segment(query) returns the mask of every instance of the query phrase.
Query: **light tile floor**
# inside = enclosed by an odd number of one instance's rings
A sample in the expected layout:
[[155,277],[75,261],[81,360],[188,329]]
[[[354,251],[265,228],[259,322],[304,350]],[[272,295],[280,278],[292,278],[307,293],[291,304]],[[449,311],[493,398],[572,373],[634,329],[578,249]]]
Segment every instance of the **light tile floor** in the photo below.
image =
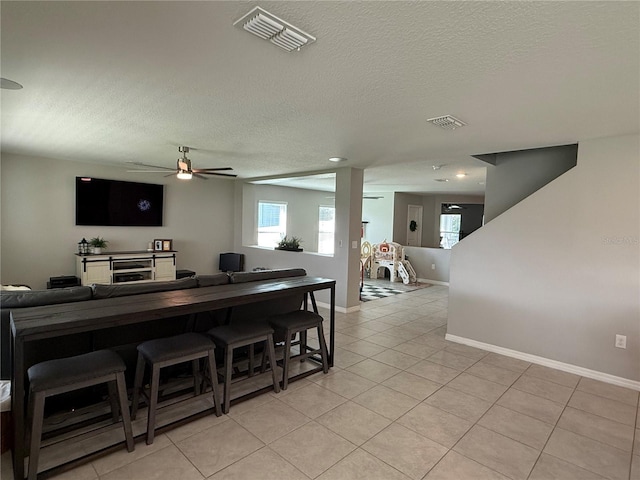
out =
[[[362,304],[361,312],[336,315],[336,365],[327,376],[321,373],[297,382],[279,394],[266,394],[232,407],[229,416],[204,418],[156,437],[152,447],[139,442],[134,453],[117,452],[54,478],[60,480],[213,479],[343,480],[496,479],[532,480],[551,479],[640,479],[640,421],[638,417],[638,392],[446,341],[447,287],[433,286]],[[2,478],[11,478],[10,458],[6,453],[2,458]]]

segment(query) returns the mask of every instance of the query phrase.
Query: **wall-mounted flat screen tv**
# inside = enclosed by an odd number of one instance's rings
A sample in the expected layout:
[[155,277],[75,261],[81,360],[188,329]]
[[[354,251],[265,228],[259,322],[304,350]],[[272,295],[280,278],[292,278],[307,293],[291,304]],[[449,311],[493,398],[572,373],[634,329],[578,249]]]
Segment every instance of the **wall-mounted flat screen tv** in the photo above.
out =
[[102,179],[90,177],[76,177],[76,225],[109,226],[163,226],[163,203],[164,185]]

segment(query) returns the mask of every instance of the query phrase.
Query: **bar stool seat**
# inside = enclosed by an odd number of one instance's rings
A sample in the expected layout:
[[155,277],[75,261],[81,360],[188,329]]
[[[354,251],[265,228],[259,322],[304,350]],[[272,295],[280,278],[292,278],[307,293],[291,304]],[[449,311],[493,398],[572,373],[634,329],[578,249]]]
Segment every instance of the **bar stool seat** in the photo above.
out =
[[[265,353],[268,353],[269,362],[272,368],[273,388],[277,394],[280,390],[279,382],[276,375],[275,368],[276,364],[273,340],[273,329],[267,323],[251,322],[237,322],[239,323],[215,327],[207,332],[216,344],[224,349],[225,353],[224,378],[224,394],[223,409],[224,413],[228,413],[230,406],[230,390],[232,377],[233,357],[234,350],[242,347],[249,346],[249,365],[248,376],[253,376],[253,347],[256,343],[265,342]],[[263,359],[263,372],[264,368],[266,359]]]
[[[138,356],[134,385],[134,392],[132,404],[132,418],[135,419],[139,404],[139,398],[141,394],[147,397],[148,401],[147,435],[146,443],[150,445],[154,442],[156,413],[158,408],[158,398],[160,378],[160,369],[169,366],[191,361],[193,370],[195,396],[200,395],[201,391],[201,381],[204,380],[211,386],[216,416],[221,415],[217,381],[217,371],[214,350],[216,345],[207,337],[197,333],[186,333],[175,336],[147,341],[137,346]],[[146,394],[142,386],[145,368],[147,363],[151,368],[150,394]],[[206,358],[207,364],[208,376],[201,372],[199,363],[202,358]]]
[[[284,335],[285,341],[285,345],[283,359],[283,390],[287,390],[288,382],[289,365],[292,359],[299,359],[302,361],[319,353],[321,359],[324,373],[328,373],[328,354],[323,329],[323,317],[316,313],[305,310],[298,310],[283,314],[271,316],[268,321],[278,335]],[[307,341],[307,329],[316,328],[318,333],[319,349],[314,349],[308,346]],[[299,355],[291,355],[292,339],[297,333],[300,337],[298,343],[300,347]]]
[[[118,407],[121,413],[127,449],[130,452],[134,450],[134,446],[124,374],[126,367],[124,361],[115,352],[108,350],[101,350],[77,356],[42,362],[30,367],[27,372],[30,384],[29,414],[32,419],[28,479],[33,480],[37,479],[37,472],[40,446],[43,424],[45,398],[51,396],[103,383],[108,383],[110,399],[114,421],[118,421]],[[117,403],[113,400],[114,393],[113,386],[115,382],[118,399]]]

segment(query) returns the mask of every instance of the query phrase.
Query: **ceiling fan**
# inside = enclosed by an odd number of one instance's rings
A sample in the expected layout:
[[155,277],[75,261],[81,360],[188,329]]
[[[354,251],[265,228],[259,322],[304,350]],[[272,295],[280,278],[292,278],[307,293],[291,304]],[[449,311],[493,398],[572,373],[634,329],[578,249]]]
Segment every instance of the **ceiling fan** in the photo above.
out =
[[138,166],[153,168],[155,170],[128,170],[128,172],[137,173],[165,173],[168,171],[174,171],[167,176],[176,175],[178,179],[190,180],[193,176],[206,180],[205,175],[211,175],[231,177],[236,177],[238,175],[218,172],[232,170],[232,167],[225,167],[196,169],[192,168],[191,161],[187,156],[190,150],[188,146],[179,146],[178,151],[183,154],[177,161],[177,165],[176,169],[167,167],[147,164],[139,162],[126,162]]

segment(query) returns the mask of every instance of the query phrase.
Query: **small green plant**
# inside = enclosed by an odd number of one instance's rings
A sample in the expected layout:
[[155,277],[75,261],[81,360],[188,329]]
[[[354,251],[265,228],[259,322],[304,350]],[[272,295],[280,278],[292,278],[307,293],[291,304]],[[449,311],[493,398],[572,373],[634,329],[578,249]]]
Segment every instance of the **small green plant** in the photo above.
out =
[[281,249],[285,249],[294,250],[299,249],[302,242],[302,239],[294,236],[290,237],[284,236],[280,241],[277,248]]
[[89,243],[91,247],[98,248],[106,248],[108,243],[104,238],[99,237],[95,237],[91,239],[90,239]]

